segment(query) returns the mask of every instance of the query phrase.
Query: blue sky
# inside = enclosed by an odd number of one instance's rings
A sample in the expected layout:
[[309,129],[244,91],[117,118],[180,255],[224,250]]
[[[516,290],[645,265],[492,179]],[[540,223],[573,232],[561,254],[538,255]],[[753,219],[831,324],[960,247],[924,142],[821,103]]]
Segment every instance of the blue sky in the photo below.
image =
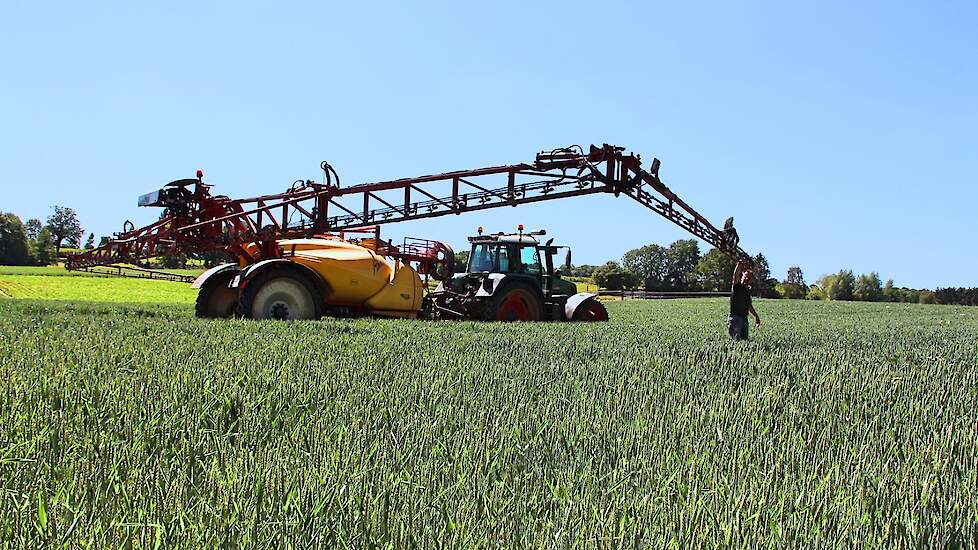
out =
[[[0,7],[0,210],[44,218],[55,203],[76,208],[86,229],[100,235],[119,230],[124,219],[148,224],[159,212],[135,208],[136,196],[203,168],[218,192],[241,197],[284,190],[296,178],[319,178],[319,161],[328,159],[348,184],[531,160],[537,151],[570,144],[615,143],[662,162],[661,177],[671,188],[716,224],[733,214],[746,250],[764,252],[779,279],[789,265],[800,265],[809,281],[846,267],[858,272],[877,271],[900,286],[978,285],[978,257],[975,253],[978,143],[978,3],[819,2],[804,6],[793,3],[592,3],[456,2],[435,4],[190,2],[48,3],[7,0]],[[588,197],[389,226],[387,236],[428,236],[461,246],[475,228],[545,227],[559,241],[574,246],[575,263],[598,263],[644,244],[685,238],[682,231],[626,199]]]

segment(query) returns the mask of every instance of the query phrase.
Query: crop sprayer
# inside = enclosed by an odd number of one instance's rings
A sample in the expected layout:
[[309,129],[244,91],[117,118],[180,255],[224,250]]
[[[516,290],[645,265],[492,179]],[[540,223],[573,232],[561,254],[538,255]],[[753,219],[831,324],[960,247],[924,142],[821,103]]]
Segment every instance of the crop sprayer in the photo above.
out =
[[[577,146],[538,153],[532,163],[490,167],[344,187],[331,164],[322,162],[323,181],[299,180],[283,193],[240,199],[212,194],[199,169],[195,178],[172,181],[161,189],[139,197],[138,206],[164,208],[160,220],[139,229],[127,221],[122,230],[96,249],[68,255],[65,268],[125,275],[125,268],[155,257],[222,252],[235,261],[209,269],[192,281],[197,290],[196,315],[208,318],[239,316],[257,319],[315,319],[324,315],[451,319],[603,321],[609,317],[594,293],[577,293],[573,284],[563,280],[553,258],[560,247],[538,240],[545,232],[498,233],[471,237],[470,261],[464,273],[456,274],[453,248],[439,241],[407,237],[398,245],[380,238],[380,225],[602,193],[627,196],[734,258],[748,260],[730,217],[720,230],[684,202],[660,180],[658,158],[645,170],[638,155],[624,153],[624,148],[605,144],[585,151]],[[429,292],[429,278],[440,283]],[[156,271],[160,277],[183,278]],[[141,277],[147,270],[135,266]]]

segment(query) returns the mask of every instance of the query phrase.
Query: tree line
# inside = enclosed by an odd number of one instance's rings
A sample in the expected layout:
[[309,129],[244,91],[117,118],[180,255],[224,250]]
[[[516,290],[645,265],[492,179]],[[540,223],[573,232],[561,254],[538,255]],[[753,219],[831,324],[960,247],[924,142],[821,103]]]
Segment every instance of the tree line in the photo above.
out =
[[[609,261],[599,266],[588,265],[572,266],[569,275],[589,279],[600,287],[611,290],[630,289],[671,292],[715,291],[722,292],[729,291],[735,266],[734,260],[714,247],[704,255],[700,254],[698,241],[690,239],[676,241],[667,247],[651,244],[626,252],[620,261]],[[896,287],[892,278],[883,283],[877,272],[856,275],[849,269],[820,277],[814,284],[807,285],[801,267],[793,266],[788,269],[785,278],[781,281],[771,276],[768,262],[761,252],[753,258],[754,268],[753,294],[767,298],[850,301],[894,302],[978,305],[978,288],[938,288],[934,290]]]
[[[588,265],[572,266],[567,276],[589,279],[600,287],[611,290],[634,289],[670,292],[729,291],[735,265],[734,260],[714,247],[703,256],[695,239],[680,239],[665,247],[655,243],[625,252],[620,262],[611,260],[600,266]],[[807,285],[801,267],[793,266],[788,269],[785,279],[781,281],[771,276],[768,261],[761,252],[753,258],[754,270],[753,292],[759,297],[792,299],[897,302],[978,305],[978,288],[938,288],[933,291],[925,289],[897,288],[891,278],[884,285],[876,272],[856,276],[851,270],[841,270],[837,273],[822,276],[815,284]],[[48,265],[57,262],[63,247],[80,248],[84,232],[75,209],[55,205],[43,224],[39,219],[29,219],[25,224],[16,214],[0,213],[0,265]],[[161,259],[158,263],[163,268],[185,267],[188,259],[185,255]],[[215,265],[227,259],[221,252],[199,255],[205,266]],[[468,251],[460,251],[456,256],[456,270],[466,269]],[[83,248],[92,249],[95,245],[95,235],[89,232]],[[108,240],[103,236],[101,244]]]
[[[0,213],[0,265],[48,265],[57,262],[63,247],[81,248],[84,232],[76,212],[69,207],[54,206],[51,213],[43,224],[39,219],[30,219],[25,223],[14,213]],[[94,248],[94,234],[90,232],[85,243],[85,248]]]

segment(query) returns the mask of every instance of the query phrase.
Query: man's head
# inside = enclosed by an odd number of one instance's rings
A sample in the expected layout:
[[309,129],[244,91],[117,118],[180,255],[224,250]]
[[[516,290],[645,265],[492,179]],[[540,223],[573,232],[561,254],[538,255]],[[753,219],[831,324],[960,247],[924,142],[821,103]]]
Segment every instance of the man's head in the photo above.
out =
[[750,285],[753,279],[753,273],[751,269],[747,269],[742,272],[740,281],[743,285],[748,286]]

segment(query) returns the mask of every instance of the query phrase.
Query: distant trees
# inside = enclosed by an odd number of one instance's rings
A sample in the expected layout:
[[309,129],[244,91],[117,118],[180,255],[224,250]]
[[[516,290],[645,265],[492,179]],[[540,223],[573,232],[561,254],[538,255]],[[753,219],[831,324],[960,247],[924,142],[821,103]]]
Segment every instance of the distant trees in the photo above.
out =
[[468,263],[470,251],[466,250],[463,250],[455,253],[455,273],[463,273],[466,271]]
[[56,253],[60,256],[60,249],[66,244],[72,247],[79,247],[83,233],[83,231],[75,209],[55,205],[54,211],[47,219],[46,227],[51,233],[54,239],[56,248]]
[[978,304],[978,288],[937,288],[934,294],[935,303],[948,305],[952,304],[973,306]]
[[84,248],[90,250],[94,248],[95,248],[94,241],[95,243],[95,238],[94,233],[89,233],[89,235],[87,239],[86,240]]
[[637,278],[634,273],[624,269],[618,262],[610,261],[605,264],[595,269],[592,275],[593,280],[599,286],[611,290],[617,290],[633,288],[637,282]]
[[675,291],[686,291],[695,290],[696,282],[695,270],[700,258],[699,244],[694,238],[685,240],[678,240],[671,244],[667,252],[668,264],[664,290]]
[[786,278],[781,286],[781,292],[783,297],[789,299],[801,299],[805,298],[808,291],[808,287],[805,283],[804,276],[801,268],[797,266],[788,267]]
[[754,293],[760,297],[771,298],[779,298],[780,294],[776,292],[777,280],[771,277],[769,265],[765,256],[759,252],[753,259],[753,264],[754,282],[752,286]]
[[30,265],[33,261],[29,249],[27,234],[24,226],[19,217],[11,213],[2,213],[0,217],[0,264],[11,265]]
[[841,270],[836,274],[826,275],[820,278],[817,283],[825,299],[848,301],[853,299],[853,294],[855,286],[855,278],[851,270]]
[[570,271],[564,275],[575,277],[591,277],[598,266],[586,264],[576,266],[572,266]]
[[853,299],[859,301],[881,301],[883,297],[882,285],[878,275],[875,271],[869,274],[862,274],[856,279],[853,292]]
[[718,249],[714,248],[699,260],[695,269],[696,279],[700,289],[706,291],[721,292],[730,290],[736,262],[729,256]]
[[631,250],[625,253],[622,259],[622,268],[635,274],[640,286],[647,290],[661,290],[666,287],[669,270],[669,262],[668,249],[657,244],[650,244],[637,249]]
[[32,241],[37,239],[39,234],[43,228],[42,223],[37,218],[33,218],[28,220],[25,224],[25,229],[28,240]]
[[33,258],[33,263],[43,266],[52,264],[57,262],[57,256],[56,245],[52,234],[47,228],[43,228],[38,234],[37,238],[31,243],[31,247]]

